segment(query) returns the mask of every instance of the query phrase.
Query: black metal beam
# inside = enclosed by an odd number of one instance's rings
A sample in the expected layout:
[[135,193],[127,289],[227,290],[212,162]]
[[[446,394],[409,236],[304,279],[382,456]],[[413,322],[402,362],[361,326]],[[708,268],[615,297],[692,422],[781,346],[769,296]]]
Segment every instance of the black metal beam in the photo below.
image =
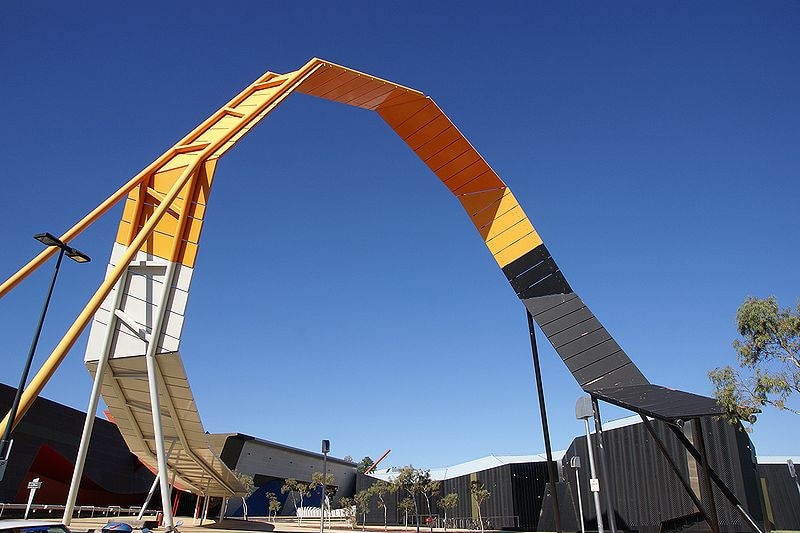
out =
[[529,311],[526,310],[535,374],[544,439],[547,460],[549,484],[555,508],[554,517],[555,525],[557,533],[562,533],[560,511],[556,483],[558,474],[553,461],[550,440],[542,381],[533,318]]
[[[743,507],[738,499],[735,495],[727,486],[713,469],[709,467],[710,478],[717,486],[726,498],[730,501],[751,527],[755,533],[763,533],[756,523]],[[670,425],[669,427],[686,449],[697,461],[701,461],[701,454],[679,429]]]
[[644,414],[639,414],[645,427],[657,445],[659,450],[668,462],[677,477],[701,514],[709,525],[711,525],[711,520],[701,501],[694,492],[688,482],[683,476],[679,468],[652,426],[650,422]]

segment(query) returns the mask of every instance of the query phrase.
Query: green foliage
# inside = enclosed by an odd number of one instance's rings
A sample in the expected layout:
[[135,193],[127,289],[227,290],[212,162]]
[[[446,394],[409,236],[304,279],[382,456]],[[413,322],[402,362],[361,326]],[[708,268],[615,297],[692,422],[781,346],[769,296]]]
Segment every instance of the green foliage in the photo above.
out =
[[268,509],[270,517],[274,519],[275,516],[282,506],[280,502],[277,498],[275,493],[269,492],[265,494],[268,501]]
[[478,514],[481,532],[483,532],[484,528],[481,511],[481,506],[491,495],[491,493],[480,480],[475,479],[470,482],[470,492],[473,499],[476,503],[478,510]]
[[369,456],[365,456],[358,464],[357,467],[357,471],[360,473],[364,473],[368,468],[374,464],[374,462]]
[[438,504],[439,507],[444,510],[444,522],[443,522],[445,533],[447,530],[447,516],[448,510],[454,509],[458,504],[458,493],[450,493],[439,499]]
[[244,473],[234,470],[233,472],[235,476],[244,487],[245,489],[245,498],[251,495],[255,491],[254,479],[252,475]]
[[372,496],[372,492],[370,488],[368,488],[363,490],[356,493],[353,498],[355,502],[357,509],[361,512],[363,517],[362,524],[365,528],[366,522],[366,515],[369,511],[369,506],[370,500]]
[[345,516],[350,524],[351,528],[355,528],[356,524],[355,502],[352,498],[346,497],[342,497],[339,502],[340,506],[343,511]]
[[446,511],[454,508],[458,506],[458,493],[449,493],[441,498],[438,502],[438,506]]
[[401,500],[398,504],[398,509],[404,513],[404,527],[407,528],[408,518],[409,513],[415,511],[416,507],[415,501],[412,498],[408,497]]
[[384,530],[387,530],[387,505],[384,496],[396,492],[397,488],[396,484],[389,483],[385,481],[378,481],[372,485],[369,489],[370,492],[377,497],[377,504],[379,508],[383,509],[384,519]]
[[728,366],[709,371],[709,377],[715,388],[714,394],[720,406],[725,410],[727,419],[733,423],[740,421],[754,423],[763,406],[768,405],[800,415],[800,408],[787,405],[793,396],[800,393],[800,303],[795,309],[787,308],[781,310],[775,297],[771,296],[765,299],[748,297],[739,308],[736,315],[737,329],[741,337],[733,342],[740,371]]
[[329,486],[333,485],[334,481],[334,477],[332,473],[326,473],[324,481],[322,472],[314,472],[312,475],[312,480],[308,487],[312,491],[319,487],[324,485]]
[[[291,494],[295,508],[303,507],[303,501],[305,497],[310,495],[309,488],[307,484],[300,482],[293,478],[287,478],[281,488],[281,493],[284,494],[288,492]],[[298,514],[298,523],[302,523],[302,517]],[[298,504],[298,496],[299,498],[299,507]]]

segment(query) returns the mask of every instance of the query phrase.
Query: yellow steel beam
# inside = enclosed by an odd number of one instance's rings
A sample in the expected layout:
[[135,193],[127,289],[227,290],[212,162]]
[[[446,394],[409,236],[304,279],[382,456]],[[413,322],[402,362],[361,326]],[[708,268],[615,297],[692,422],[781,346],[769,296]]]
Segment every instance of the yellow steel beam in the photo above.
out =
[[[188,165],[175,182],[160,204],[146,221],[115,266],[110,272],[26,388],[22,395],[17,415],[12,423],[12,429],[18,424],[54,373],[79,336],[135,256],[153,232],[156,226],[189,181],[208,157],[213,155],[243,128],[248,126],[252,119],[259,118],[259,114],[275,106],[288,96],[318,65],[313,60],[287,78],[285,87],[247,114],[239,129],[232,129],[200,152],[194,162]],[[137,178],[147,176],[157,163],[164,161],[176,150],[173,148],[142,172]],[[9,422],[9,412],[0,423],[1,433]],[[198,127],[179,144],[183,144],[197,132],[201,132],[204,128]],[[136,178],[127,184],[132,188],[140,183]],[[213,123],[213,119],[208,119],[202,124],[206,126]],[[182,237],[178,232],[174,239],[179,243]],[[180,245],[174,242],[172,253]],[[159,342],[155,337],[151,342]],[[249,95],[247,88],[243,93]]]

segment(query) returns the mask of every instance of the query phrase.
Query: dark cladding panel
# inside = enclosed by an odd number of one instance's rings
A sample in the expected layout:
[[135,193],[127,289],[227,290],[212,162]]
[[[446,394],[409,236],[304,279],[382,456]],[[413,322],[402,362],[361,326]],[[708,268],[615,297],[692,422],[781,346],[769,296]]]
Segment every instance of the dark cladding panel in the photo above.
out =
[[[605,371],[600,378],[582,383],[582,387],[588,392],[607,387],[635,386],[646,381],[644,377],[637,367],[629,360],[626,364],[611,370]],[[602,368],[602,364],[597,366]]]
[[[573,311],[570,311],[565,315],[542,325],[541,328],[545,335],[554,335],[563,331],[590,318],[594,318],[592,312],[586,307],[582,305]],[[569,303],[563,305],[567,309]],[[580,305],[580,299],[578,305]],[[575,307],[575,305],[570,307]]]
[[723,415],[722,410],[714,399],[681,391],[650,384],[641,385],[590,389],[591,394],[600,399],[632,411],[665,420],[687,419],[700,416]]
[[523,303],[540,326],[545,325],[585,306],[581,300],[574,293],[566,295],[555,295],[527,300],[523,300]]
[[[592,390],[601,386],[625,386],[647,384],[648,381],[588,308],[577,295],[554,295],[525,299],[523,302],[580,385],[586,390]],[[599,384],[588,388],[586,384]]]
[[560,271],[557,271],[536,284],[518,294],[521,299],[532,298],[557,294],[568,294],[573,292],[570,286]]
[[800,530],[800,495],[794,479],[790,475],[787,463],[779,463],[777,464],[758,464],[758,474],[767,490],[763,500],[768,503],[774,525],[775,530]]
[[542,503],[548,478],[547,465],[545,461],[530,463],[519,463],[510,465],[513,491],[514,515],[518,516],[520,521],[519,527],[524,531],[535,531],[541,511]]
[[621,349],[608,356],[598,359],[589,365],[573,372],[574,376],[582,386],[591,381],[592,377],[599,374],[604,375],[609,373],[625,365],[631,364],[631,362]]
[[591,316],[590,318],[576,324],[566,330],[547,336],[556,349],[580,338],[590,333],[600,330],[606,331],[595,317]]
[[551,256],[512,280],[511,285],[518,294],[544,279],[544,278],[557,271],[558,267]]
[[532,250],[502,268],[503,271],[509,281],[511,281],[547,258],[551,255],[543,243]]
[[583,352],[565,360],[567,366],[573,374],[578,371],[602,359],[618,352],[622,351],[618,344],[613,339],[609,338],[607,340]]

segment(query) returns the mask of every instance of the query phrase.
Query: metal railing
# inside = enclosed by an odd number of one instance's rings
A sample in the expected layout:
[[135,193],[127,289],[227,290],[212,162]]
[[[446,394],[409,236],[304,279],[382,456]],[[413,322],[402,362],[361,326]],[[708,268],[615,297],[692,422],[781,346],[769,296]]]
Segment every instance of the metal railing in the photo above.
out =
[[[102,516],[106,517],[119,516],[137,515],[142,507],[136,506],[127,507],[115,506],[87,506],[75,506],[72,516],[76,518]],[[29,518],[49,519],[52,514],[53,518],[59,520],[62,518],[65,507],[64,505],[42,504],[32,504],[29,513]],[[19,517],[23,516],[27,505],[18,503],[0,503],[0,518],[6,517]]]
[[[460,529],[465,530],[481,530],[480,520],[475,517],[448,517],[446,523],[443,517],[436,515],[432,515],[430,524],[427,521],[428,515],[421,515],[420,526],[426,526],[431,524],[436,528]],[[505,528],[519,528],[519,516],[515,515],[508,515],[506,516],[490,516],[482,517],[483,525],[483,529],[488,530],[497,530]],[[411,516],[409,516],[409,522],[411,523]]]

